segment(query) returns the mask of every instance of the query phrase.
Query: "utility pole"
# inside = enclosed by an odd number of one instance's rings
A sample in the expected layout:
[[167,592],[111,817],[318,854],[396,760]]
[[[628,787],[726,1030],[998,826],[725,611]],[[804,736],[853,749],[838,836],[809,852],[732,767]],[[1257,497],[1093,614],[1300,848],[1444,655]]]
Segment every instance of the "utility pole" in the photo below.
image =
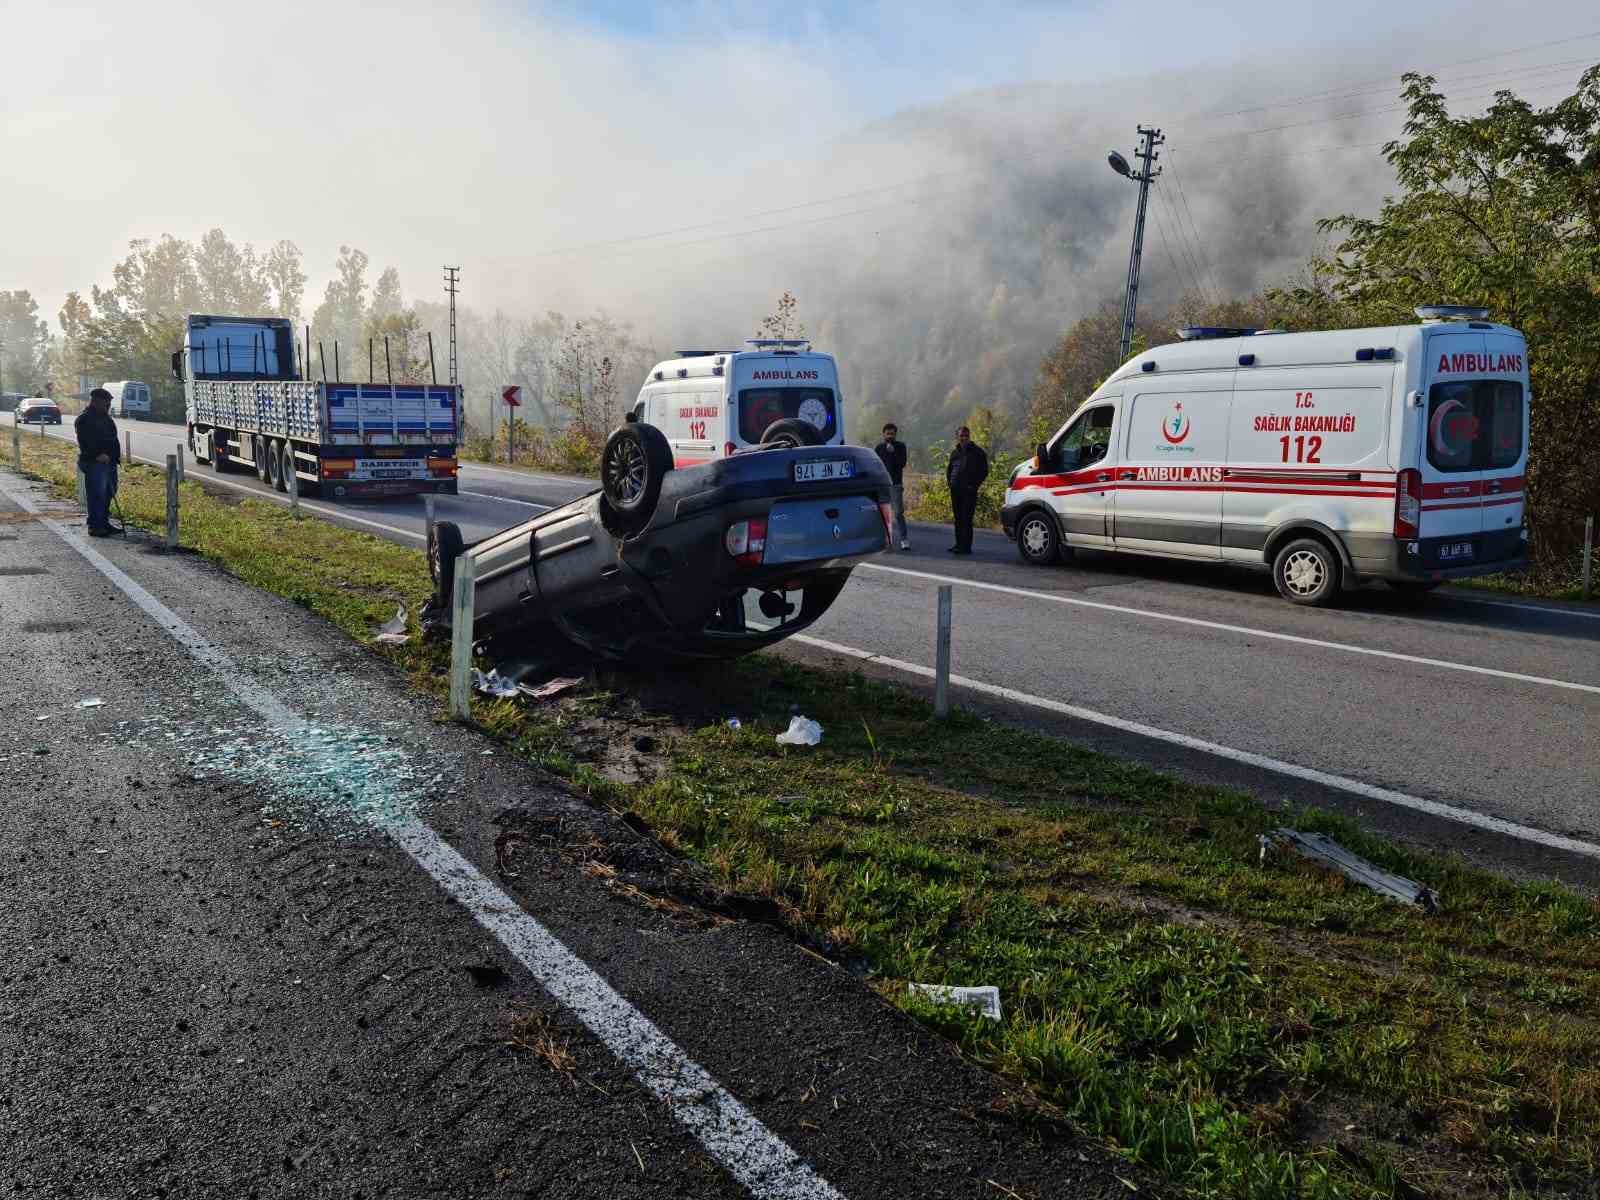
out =
[[449,344],[448,367],[449,383],[453,386],[458,383],[458,365],[456,299],[459,280],[459,267],[447,266],[443,268],[445,275],[445,289],[450,296],[449,307]]
[[1121,334],[1119,363],[1127,359],[1131,351],[1135,321],[1142,249],[1149,186],[1162,171],[1152,165],[1160,157],[1155,148],[1165,142],[1160,129],[1141,126],[1136,127],[1142,143],[1136,153],[1142,168],[1134,171],[1121,154],[1114,151],[1109,156],[1110,166],[1120,174],[1140,184],[1133,239],[1125,289]]

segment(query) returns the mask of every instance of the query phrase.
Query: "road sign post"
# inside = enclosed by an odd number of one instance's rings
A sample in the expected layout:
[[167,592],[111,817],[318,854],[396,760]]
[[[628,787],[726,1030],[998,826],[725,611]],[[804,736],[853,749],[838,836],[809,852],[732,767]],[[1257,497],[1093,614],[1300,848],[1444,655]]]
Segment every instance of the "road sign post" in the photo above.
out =
[[464,552],[456,559],[451,613],[452,629],[450,678],[450,712],[453,717],[465,721],[471,720],[472,657],[475,586],[475,561]]
[[501,394],[508,411],[508,465],[514,464],[514,438],[516,409],[521,405],[521,387],[516,385],[504,386]]
[[948,584],[939,585],[937,599],[935,701],[935,716],[941,718],[947,717],[949,712],[949,682],[951,659],[951,635],[953,586]]

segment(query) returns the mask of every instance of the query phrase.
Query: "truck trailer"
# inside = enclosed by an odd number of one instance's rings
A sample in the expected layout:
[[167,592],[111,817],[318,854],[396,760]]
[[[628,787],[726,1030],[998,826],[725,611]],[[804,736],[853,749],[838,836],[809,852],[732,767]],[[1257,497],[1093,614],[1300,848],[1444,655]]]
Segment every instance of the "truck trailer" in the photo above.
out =
[[188,316],[182,346],[172,354],[172,371],[184,384],[187,438],[193,457],[219,472],[246,468],[280,491],[287,491],[292,476],[299,490],[335,497],[392,496],[457,492],[457,445],[461,414],[461,387],[453,385],[338,380],[311,380],[306,349],[287,318],[199,315]]

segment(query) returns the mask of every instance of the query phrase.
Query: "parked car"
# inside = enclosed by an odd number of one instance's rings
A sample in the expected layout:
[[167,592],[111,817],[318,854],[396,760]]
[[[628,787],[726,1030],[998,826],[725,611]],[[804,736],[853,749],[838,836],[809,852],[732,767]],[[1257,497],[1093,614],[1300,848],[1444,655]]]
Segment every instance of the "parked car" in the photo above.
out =
[[14,420],[19,424],[49,424],[60,425],[62,421],[60,409],[52,400],[35,397],[23,401],[17,407]]
[[556,635],[598,657],[647,663],[736,657],[776,642],[814,623],[839,595],[855,565],[886,548],[891,517],[889,479],[877,456],[867,448],[817,444],[818,432],[801,421],[775,421],[760,446],[678,470],[667,438],[652,424],[632,420],[611,434],[601,455],[601,489],[468,546],[454,523],[438,522],[428,543],[428,562],[436,585],[428,623],[448,624],[457,557],[465,553],[474,566],[474,637]]

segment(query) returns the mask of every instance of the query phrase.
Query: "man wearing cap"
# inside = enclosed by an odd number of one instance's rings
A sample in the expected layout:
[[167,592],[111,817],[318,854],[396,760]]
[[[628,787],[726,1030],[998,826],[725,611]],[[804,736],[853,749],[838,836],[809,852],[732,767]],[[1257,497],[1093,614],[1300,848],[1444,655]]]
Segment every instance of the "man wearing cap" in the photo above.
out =
[[109,520],[110,499],[117,489],[117,471],[120,455],[116,425],[109,413],[111,393],[103,387],[96,387],[90,394],[90,406],[75,419],[75,429],[79,450],[78,467],[85,475],[85,490],[88,508],[88,532],[91,537],[109,536],[112,532]]

